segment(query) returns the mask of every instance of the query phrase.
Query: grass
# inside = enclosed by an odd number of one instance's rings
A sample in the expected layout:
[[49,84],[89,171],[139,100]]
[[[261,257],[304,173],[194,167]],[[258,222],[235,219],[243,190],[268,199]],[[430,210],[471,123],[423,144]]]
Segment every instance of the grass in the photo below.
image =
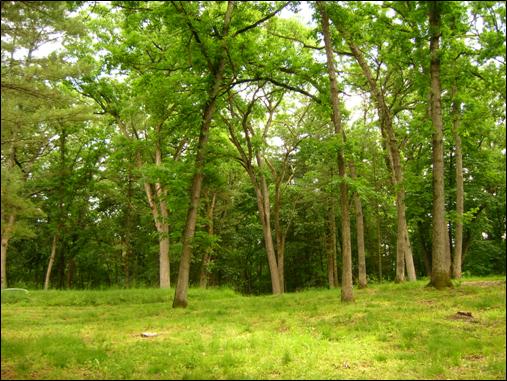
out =
[[[439,291],[425,287],[427,279],[411,283],[372,285],[362,290],[354,289],[356,303],[343,305],[339,300],[339,290],[309,290],[277,296],[241,296],[228,289],[189,290],[189,306],[185,309],[171,309],[173,290],[143,289],[95,291],[58,291],[2,292],[1,379],[502,379],[506,379],[506,321],[505,278],[487,278],[488,284],[469,282],[486,280],[477,278],[460,282],[455,288]],[[139,334],[146,331],[159,333],[156,337],[144,338]],[[472,312],[472,317],[458,315],[457,311]]]

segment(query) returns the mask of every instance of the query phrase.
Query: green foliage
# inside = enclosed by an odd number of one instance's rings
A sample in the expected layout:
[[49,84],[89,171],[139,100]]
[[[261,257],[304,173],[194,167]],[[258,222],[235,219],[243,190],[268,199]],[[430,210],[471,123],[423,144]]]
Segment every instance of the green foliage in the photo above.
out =
[[[404,173],[408,225],[418,276],[425,275],[431,242],[432,184],[431,150],[432,126],[428,111],[429,81],[429,47],[426,2],[326,2],[331,24],[346,141],[334,135],[329,123],[329,83],[325,68],[319,20],[312,3],[286,2],[235,2],[228,38],[221,38],[227,2],[2,2],[2,237],[9,237],[7,274],[11,285],[42,287],[54,236],[59,240],[52,282],[56,287],[81,288],[127,287],[158,284],[158,234],[145,191],[145,184],[164,188],[153,200],[167,204],[172,281],[176,279],[200,128],[220,56],[227,55],[209,134],[190,281],[197,284],[203,253],[211,250],[210,285],[226,285],[244,294],[270,293],[271,289],[254,185],[262,176],[268,184],[272,222],[274,226],[275,202],[279,202],[280,225],[286,236],[285,271],[287,291],[327,285],[326,247],[323,238],[328,228],[328,209],[338,201],[340,182],[346,181],[351,196],[355,191],[363,201],[368,277],[374,279],[392,279],[396,244],[396,199],[378,115],[368,84],[344,37],[348,34],[364,54],[391,112]],[[456,226],[455,138],[453,134],[453,102],[460,102],[458,134],[462,140],[465,191],[464,236],[464,270],[471,274],[505,273],[505,6],[504,2],[442,2],[441,74],[444,127],[446,208],[452,236]],[[342,149],[358,175],[341,180],[337,175],[337,152]],[[295,17],[286,17],[287,10],[311,9],[314,23],[305,25]],[[287,368],[297,363],[297,352],[280,349],[280,363]],[[212,194],[217,198],[213,217],[206,216]],[[235,372],[232,367],[220,376],[248,376],[248,372]],[[43,53],[53,40],[62,44],[53,52]],[[192,378],[203,374],[191,369],[179,375]],[[331,339],[338,338],[328,326],[321,334]],[[427,376],[437,376],[442,368],[438,362]],[[161,368],[152,363],[148,374],[159,375]],[[351,95],[361,96],[361,105],[353,105]],[[268,130],[268,111],[276,104]],[[254,182],[244,168],[251,165]],[[10,231],[9,218],[15,217],[15,226]],[[212,221],[215,233],[206,233]],[[231,355],[223,361],[241,361]],[[124,364],[127,376],[133,364]],[[337,229],[338,249],[342,233]],[[380,355],[378,362],[391,363]]]

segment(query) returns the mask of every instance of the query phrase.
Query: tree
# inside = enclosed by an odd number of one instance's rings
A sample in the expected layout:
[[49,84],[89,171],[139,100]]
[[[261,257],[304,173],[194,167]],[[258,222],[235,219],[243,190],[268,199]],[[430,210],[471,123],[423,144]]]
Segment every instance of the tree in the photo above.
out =
[[[2,172],[2,196],[13,191],[18,194],[2,198],[2,287],[6,287],[6,259],[9,240],[16,235],[30,235],[30,229],[23,228],[24,217],[32,217],[41,214],[26,193],[26,185],[35,177],[32,170],[36,161],[46,154],[49,146],[48,141],[52,125],[63,120],[80,120],[89,116],[89,110],[75,103],[68,93],[64,92],[60,85],[63,79],[79,70],[77,66],[65,62],[63,55],[55,52],[45,56],[41,55],[40,48],[49,41],[62,39],[61,35],[78,35],[81,31],[79,22],[72,22],[68,15],[73,5],[65,3],[40,2],[32,3],[4,2],[2,6],[2,55]],[[22,49],[27,49],[24,55]]]
[[434,130],[432,143],[433,151],[433,201],[432,224],[432,262],[431,285],[439,289],[451,286],[450,275],[451,264],[450,253],[446,247],[445,199],[444,186],[444,163],[443,140],[443,128],[441,104],[440,61],[439,41],[441,34],[441,20],[442,4],[439,2],[434,2],[429,5],[430,45],[430,53],[431,63],[430,67],[431,85],[431,117]]
[[322,28],[326,50],[327,65],[330,84],[332,113],[331,116],[332,122],[335,129],[335,134],[338,139],[338,151],[337,158],[339,175],[341,179],[340,188],[340,201],[342,228],[342,278],[341,299],[344,303],[353,301],[352,280],[352,266],[349,213],[348,206],[348,194],[346,181],[345,164],[343,149],[343,136],[341,115],[339,101],[335,67],[329,29],[329,19],[326,11],[325,6],[322,2],[318,2],[317,5],[321,18]]
[[[405,277],[405,266],[407,270],[409,280],[415,280],[416,278],[414,267],[406,217],[405,194],[405,189],[402,163],[399,145],[393,125],[393,106],[399,106],[394,104],[390,107],[386,100],[386,96],[382,87],[377,81],[381,80],[378,75],[375,77],[371,69],[362,52],[358,46],[344,21],[344,15],[335,15],[334,24],[345,40],[352,54],[361,68],[363,74],[367,81],[371,95],[376,106],[382,135],[384,140],[388,165],[391,169],[392,173],[392,181],[396,194],[397,218],[397,241],[396,282],[404,281]],[[389,77],[390,73],[385,76]]]

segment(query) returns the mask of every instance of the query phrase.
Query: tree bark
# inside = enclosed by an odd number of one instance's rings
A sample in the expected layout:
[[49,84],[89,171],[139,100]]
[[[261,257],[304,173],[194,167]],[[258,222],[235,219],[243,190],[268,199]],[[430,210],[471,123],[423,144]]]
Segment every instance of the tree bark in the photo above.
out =
[[[363,288],[367,287],[367,282],[366,265],[365,256],[364,233],[364,219],[362,205],[361,200],[357,192],[354,192],[353,196],[355,212],[356,220],[356,233],[357,237],[358,257],[358,284],[359,288]],[[349,163],[351,177],[355,180],[357,177],[354,162]]]
[[[156,223],[159,236],[159,278],[160,288],[170,288],[170,270],[169,247],[169,233],[168,210],[166,202],[167,192],[166,188],[158,181],[155,186],[158,202],[158,206],[160,211],[158,224]],[[160,130],[162,123],[160,123],[157,128],[157,140],[155,156],[155,163],[158,167],[162,165],[162,157],[160,143]]]
[[285,240],[286,236],[282,230],[280,213],[281,207],[281,192],[280,185],[282,179],[277,177],[275,185],[274,215],[274,223],[275,233],[276,247],[277,261],[279,280],[281,292],[282,294],[285,290],[284,283],[284,264],[285,244]]
[[336,236],[337,232],[336,227],[336,217],[334,204],[333,200],[329,200],[329,207],[327,215],[328,224],[327,234],[325,235],[326,241],[326,245],[328,261],[328,280],[330,288],[338,288],[337,269],[336,263],[337,249],[337,243]]
[[[212,249],[213,248],[209,247],[204,250],[203,257],[200,274],[200,279],[199,284],[201,288],[206,288],[208,283],[209,265]],[[208,236],[212,237],[214,233],[214,212],[216,201],[216,193],[213,194],[210,201],[209,199],[207,210],[207,228]]]
[[350,220],[348,202],[348,192],[345,180],[346,175],[345,170],[345,163],[343,149],[343,142],[341,112],[339,106],[338,88],[337,84],[336,73],[334,65],[333,52],[329,29],[329,19],[324,4],[317,2],[317,6],[320,12],[322,19],[322,30],[324,39],[331,93],[332,121],[339,144],[337,156],[339,175],[342,181],[340,183],[340,199],[342,230],[342,275],[341,302],[352,302],[354,299],[353,295],[352,278],[351,237],[350,239]]
[[[271,227],[269,205],[269,193],[265,179],[263,175],[260,175],[260,182],[259,186],[255,188],[258,207],[262,225],[265,244],[268,260],[268,264],[270,272],[272,285],[272,293],[275,295],[282,293],[282,289],[280,284],[280,280],[276,255],[273,243],[273,239],[271,231]],[[257,182],[253,179],[251,180]]]
[[432,224],[432,273],[430,285],[438,289],[452,286],[450,279],[450,256],[446,247],[445,203],[444,182],[444,159],[443,136],[443,127],[441,105],[440,62],[439,40],[441,35],[440,2],[432,2],[428,4],[430,8],[429,17],[430,31],[431,35],[430,42],[430,50],[431,62],[430,67],[431,89],[431,112],[433,128],[432,151],[433,175],[433,201]]
[[217,99],[223,80],[226,59],[225,50],[225,39],[227,38],[229,26],[232,16],[232,12],[234,4],[232,1],[228,1],[227,9],[224,19],[224,25],[222,41],[223,49],[219,58],[217,67],[213,77],[213,83],[209,93],[208,100],[204,107],[203,116],[197,148],[191,192],[191,198],[187,214],[185,227],[183,235],[182,250],[178,274],[178,278],[173,303],[173,308],[186,307],[188,303],[187,298],[189,283],[189,275],[192,250],[191,246],[194,235],[201,189],[202,184],[209,130],[215,109]]
[[455,155],[456,192],[456,212],[457,218],[455,230],[455,241],[452,276],[457,279],[461,278],[462,272],[461,267],[462,263],[463,241],[463,224],[464,202],[464,191],[463,168],[463,158],[461,140],[459,132],[460,128],[460,102],[456,99],[457,91],[456,84],[452,88],[452,98],[453,96],[452,111],[453,116],[452,125],[452,131],[455,143]]
[[55,260],[58,239],[58,235],[56,234],[55,234],[52,241],[50,257],[46,273],[44,285],[44,290],[48,290],[49,288],[50,279],[53,265]]

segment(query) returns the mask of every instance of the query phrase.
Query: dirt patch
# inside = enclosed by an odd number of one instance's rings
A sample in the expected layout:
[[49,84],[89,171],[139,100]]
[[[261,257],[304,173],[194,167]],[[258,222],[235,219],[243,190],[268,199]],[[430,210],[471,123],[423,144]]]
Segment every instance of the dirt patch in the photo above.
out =
[[499,280],[497,281],[466,281],[462,282],[462,285],[471,285],[481,287],[486,287],[495,286],[503,284],[507,284],[505,280]]
[[476,354],[472,354],[470,355],[464,356],[464,359],[468,360],[477,361],[484,359],[484,356]]
[[2,365],[1,370],[1,379],[4,380],[10,380],[15,379],[17,378],[16,373],[12,368]]
[[474,318],[471,312],[462,311],[458,311],[458,312],[448,317],[448,319],[453,320],[457,320],[466,321],[472,323],[478,323],[478,320]]

